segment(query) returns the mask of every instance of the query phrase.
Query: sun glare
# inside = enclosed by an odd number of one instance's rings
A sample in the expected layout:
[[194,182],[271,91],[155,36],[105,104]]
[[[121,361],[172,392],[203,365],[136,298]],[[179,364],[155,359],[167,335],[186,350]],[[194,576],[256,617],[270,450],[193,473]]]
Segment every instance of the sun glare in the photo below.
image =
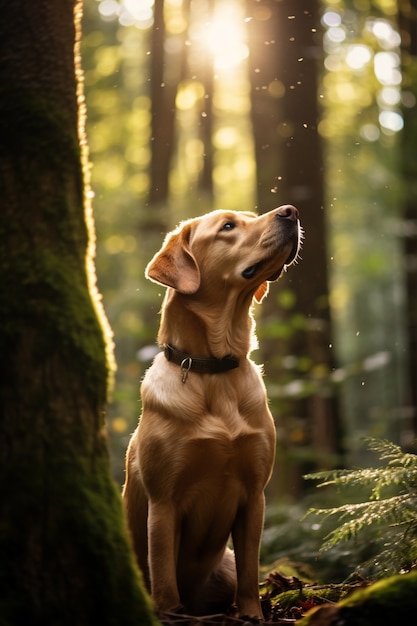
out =
[[215,11],[213,19],[205,24],[202,33],[204,45],[213,56],[215,69],[220,72],[226,72],[234,68],[249,56],[249,50],[245,40],[245,28],[244,17],[240,4],[235,2],[229,3],[222,3],[218,5]]
[[230,9],[226,6],[220,8],[214,20],[207,26],[206,39],[206,44],[213,55],[214,59],[214,64],[217,70],[228,70],[240,64],[243,60],[247,58],[249,53],[248,47],[245,42],[245,37],[243,19],[240,20],[235,7],[231,6]]

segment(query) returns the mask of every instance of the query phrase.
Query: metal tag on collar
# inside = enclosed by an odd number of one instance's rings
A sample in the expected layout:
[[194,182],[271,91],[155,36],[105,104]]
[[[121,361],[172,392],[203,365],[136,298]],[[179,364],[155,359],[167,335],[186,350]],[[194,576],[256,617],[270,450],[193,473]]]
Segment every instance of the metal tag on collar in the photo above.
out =
[[186,382],[188,375],[188,374],[192,366],[192,357],[188,357],[182,360],[180,367],[181,367],[182,381],[183,385]]

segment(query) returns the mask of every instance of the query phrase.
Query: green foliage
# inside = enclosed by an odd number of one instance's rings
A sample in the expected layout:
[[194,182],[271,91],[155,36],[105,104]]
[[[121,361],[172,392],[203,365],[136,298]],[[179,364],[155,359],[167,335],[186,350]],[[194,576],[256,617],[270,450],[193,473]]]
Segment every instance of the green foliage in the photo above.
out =
[[336,515],[339,519],[340,524],[327,535],[321,548],[321,552],[329,550],[343,542],[355,541],[365,543],[374,542],[375,553],[359,566],[359,570],[377,578],[387,575],[411,570],[417,563],[417,455],[404,453],[399,446],[385,440],[368,439],[369,449],[380,454],[380,460],[386,463],[382,467],[351,470],[328,471],[305,475],[305,478],[324,481],[317,486],[322,487],[334,486],[343,489],[354,490],[360,487],[371,491],[367,500],[359,503],[350,503],[326,509],[311,508],[307,513],[327,518]]

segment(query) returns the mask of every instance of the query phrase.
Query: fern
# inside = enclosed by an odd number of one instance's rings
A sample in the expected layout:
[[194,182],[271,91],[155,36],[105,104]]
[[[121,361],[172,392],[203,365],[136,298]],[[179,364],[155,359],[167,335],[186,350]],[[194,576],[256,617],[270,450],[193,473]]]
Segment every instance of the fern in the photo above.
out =
[[366,501],[354,504],[349,504],[327,509],[310,508],[305,515],[314,514],[325,519],[337,515],[340,523],[324,539],[320,552],[328,550],[344,541],[357,540],[370,542],[376,547],[372,558],[358,565],[358,571],[374,572],[375,577],[407,571],[417,565],[417,455],[403,452],[400,446],[386,440],[366,439],[369,449],[378,453],[381,461],[386,462],[382,467],[351,470],[334,470],[305,475],[305,479],[322,480],[318,487],[333,486],[351,491],[359,487],[369,489],[369,496]]

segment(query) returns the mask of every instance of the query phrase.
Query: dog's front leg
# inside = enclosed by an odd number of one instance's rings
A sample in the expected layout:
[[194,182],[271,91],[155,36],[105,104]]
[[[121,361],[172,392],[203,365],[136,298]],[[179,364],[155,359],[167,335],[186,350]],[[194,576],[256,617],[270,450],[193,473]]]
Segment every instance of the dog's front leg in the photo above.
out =
[[151,584],[151,593],[156,609],[161,612],[177,609],[180,604],[180,599],[177,585],[176,568],[176,558],[178,546],[175,511],[173,506],[154,502],[149,502],[148,526],[149,548],[149,561]]
[[238,585],[237,590],[237,603],[239,614],[243,616],[262,619],[262,613],[259,598],[259,552],[260,542],[263,525],[265,503],[264,494],[260,493],[249,499],[245,507],[239,509],[232,531],[233,544],[235,553]]

